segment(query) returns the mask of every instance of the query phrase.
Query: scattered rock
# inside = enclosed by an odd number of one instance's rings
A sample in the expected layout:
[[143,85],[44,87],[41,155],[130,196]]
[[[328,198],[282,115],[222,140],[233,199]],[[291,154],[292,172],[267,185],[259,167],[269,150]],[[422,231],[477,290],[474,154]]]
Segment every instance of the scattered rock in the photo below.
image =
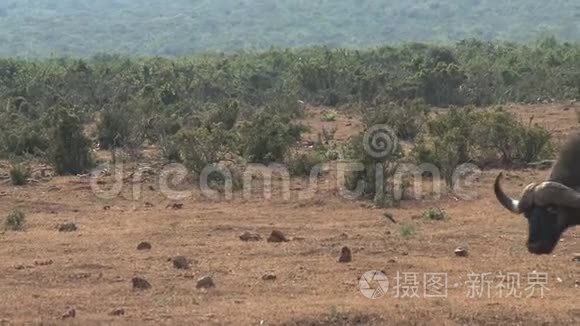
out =
[[298,237],[293,237],[292,240],[295,241],[305,241],[306,239],[305,237],[297,236]]
[[215,284],[213,280],[210,276],[206,276],[199,279],[198,280],[196,286],[196,288],[211,288],[215,287]]
[[150,250],[152,249],[152,245],[148,242],[142,242],[138,244],[137,249],[138,250]]
[[243,241],[258,241],[262,240],[262,238],[258,233],[250,231],[245,231],[238,237]]
[[138,277],[134,277],[132,280],[133,289],[142,290],[150,289],[151,288],[151,284],[146,280],[142,278]]
[[150,185],[148,186],[149,190],[154,191],[155,191],[155,187],[152,185]]
[[338,262],[343,263],[347,263],[352,261],[352,254],[350,248],[346,246],[343,246],[341,250],[341,254],[338,260]]
[[190,261],[184,256],[177,256],[172,259],[173,265],[176,269],[190,269]]
[[121,308],[118,308],[113,310],[108,314],[111,316],[123,316],[125,314],[125,310]]
[[153,204],[149,202],[145,202],[144,205],[146,208],[151,208],[155,206]]
[[580,263],[580,253],[576,253],[576,255],[575,253],[572,259],[573,262],[577,262]]
[[183,208],[183,204],[181,203],[172,203],[174,204],[170,204],[165,207],[168,208],[175,210],[178,210]]
[[75,223],[63,223],[65,224],[60,224],[58,227],[58,231],[61,232],[73,232],[78,230],[78,228]]
[[77,317],[76,316],[76,310],[74,308],[70,308],[62,315],[62,319],[73,318]]
[[347,240],[349,237],[350,236],[346,233],[344,232],[340,234],[338,238],[340,239],[338,240]]
[[396,260],[394,259],[390,259],[386,262],[392,264],[396,263]]
[[53,264],[53,261],[49,259],[50,260],[46,260],[34,261],[34,265],[39,266],[45,266]]
[[286,237],[282,232],[277,230],[273,230],[270,236],[268,237],[267,242],[274,242],[278,243],[283,242],[287,242],[289,241]]
[[22,264],[17,264],[19,265],[15,265],[14,268],[18,270],[22,270],[26,268],[27,267]]
[[267,273],[262,276],[262,279],[266,281],[271,280],[276,280],[277,276],[275,274],[271,273]]
[[111,206],[107,206],[109,205],[105,206],[104,205],[103,210],[106,210],[104,211],[109,210],[111,209]]
[[580,280],[576,280],[575,283],[575,288],[579,288],[580,286]]
[[389,219],[392,223],[397,224],[397,223],[392,214],[388,212],[386,212],[383,214],[385,218]]
[[468,255],[468,253],[466,249],[461,247],[459,247],[454,250],[454,254],[459,257],[467,257]]

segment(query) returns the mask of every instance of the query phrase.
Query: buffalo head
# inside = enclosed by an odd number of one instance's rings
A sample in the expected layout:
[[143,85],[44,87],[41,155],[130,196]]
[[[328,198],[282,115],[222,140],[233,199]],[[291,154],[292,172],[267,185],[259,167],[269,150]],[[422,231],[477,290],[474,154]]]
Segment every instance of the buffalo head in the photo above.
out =
[[560,183],[551,181],[547,181],[539,183],[532,183],[526,186],[522,192],[519,200],[513,199],[506,195],[501,186],[500,182],[502,177],[502,172],[495,179],[494,190],[496,197],[503,207],[516,214],[521,214],[528,220],[529,232],[527,243],[527,247],[530,253],[537,254],[548,254],[552,252],[556,246],[562,234],[572,223],[571,221],[578,215],[577,213],[580,209],[580,192],[574,190]]

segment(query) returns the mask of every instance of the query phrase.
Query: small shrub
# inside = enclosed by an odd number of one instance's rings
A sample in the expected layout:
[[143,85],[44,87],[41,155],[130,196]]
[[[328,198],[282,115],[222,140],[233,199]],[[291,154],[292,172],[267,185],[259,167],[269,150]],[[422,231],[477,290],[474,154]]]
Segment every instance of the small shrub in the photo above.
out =
[[288,150],[301,139],[301,135],[305,129],[303,126],[292,123],[290,117],[266,110],[257,114],[250,123],[246,124],[242,129],[242,136],[244,147],[244,154],[248,161],[254,163],[259,163],[282,162]]
[[335,121],[337,117],[337,112],[334,110],[326,110],[322,113],[321,118],[322,121],[330,122]]
[[81,174],[86,172],[93,166],[94,162],[90,150],[90,141],[83,135],[82,125],[78,117],[64,109],[57,111],[54,117],[54,125],[51,135],[51,141],[49,149],[49,160],[54,167],[57,174],[61,175],[74,174]]
[[401,226],[400,231],[401,236],[405,239],[409,238],[415,234],[415,230],[414,226],[408,224],[406,225]]
[[233,102],[224,106],[220,106],[210,111],[209,116],[206,121],[206,126],[211,127],[212,125],[221,124],[222,128],[228,130],[233,129],[237,121],[240,111],[238,102]]
[[11,183],[16,186],[21,186],[26,184],[31,174],[30,168],[26,166],[20,165],[16,165],[11,168],[11,169],[9,173],[10,175]]
[[290,151],[287,156],[285,162],[290,174],[294,176],[309,176],[312,170],[315,166],[319,164],[324,163],[324,158],[322,154],[318,152],[306,152]]
[[21,211],[17,209],[15,209],[9,213],[5,220],[5,229],[13,231],[20,231],[24,229],[25,219],[25,214]]
[[427,210],[423,213],[423,217],[426,219],[435,221],[439,221],[446,220],[448,217],[447,213],[443,210],[438,208],[434,208]]
[[239,143],[239,138],[237,133],[233,130],[228,130],[221,128],[221,124],[213,125],[211,130],[203,127],[190,130],[183,129],[175,135],[176,148],[166,154],[177,155],[176,151],[179,151],[180,157],[187,167],[196,173],[201,173],[206,166],[216,163],[228,158],[232,153],[236,153],[236,148]]

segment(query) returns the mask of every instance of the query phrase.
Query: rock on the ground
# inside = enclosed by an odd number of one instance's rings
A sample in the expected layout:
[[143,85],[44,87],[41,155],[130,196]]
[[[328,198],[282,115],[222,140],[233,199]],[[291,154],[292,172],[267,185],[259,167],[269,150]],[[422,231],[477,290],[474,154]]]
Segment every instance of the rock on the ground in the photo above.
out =
[[78,230],[78,228],[76,224],[74,223],[63,223],[58,226],[58,231],[61,232],[73,232]]
[[343,263],[347,263],[352,261],[352,253],[350,248],[346,246],[343,246],[341,250],[341,254],[338,260],[338,262]]
[[40,260],[34,261],[34,265],[37,266],[45,266],[53,264],[53,261],[49,259],[47,260]]
[[190,269],[190,261],[184,256],[177,256],[172,259],[173,265],[176,269]]
[[213,280],[210,276],[205,276],[197,280],[196,288],[211,288],[215,287],[215,284]]
[[144,290],[149,289],[151,288],[151,284],[146,280],[142,278],[138,277],[134,277],[132,280],[133,289]]
[[454,254],[459,257],[466,257],[468,256],[468,252],[465,248],[459,247],[454,250]]
[[125,314],[125,310],[121,308],[118,308],[113,310],[108,314],[111,316],[123,316]]
[[144,242],[146,241],[139,243],[137,247],[137,250],[150,250],[152,249],[152,245],[148,242]]
[[76,310],[74,308],[70,308],[62,315],[62,319],[73,318],[77,317],[76,316]]
[[289,241],[286,237],[281,231],[277,230],[273,230],[271,234],[268,238],[267,241],[270,242],[278,242],[276,243],[283,242],[287,242]]
[[243,241],[258,241],[262,240],[262,237],[258,233],[250,231],[245,231],[238,237]]
[[572,261],[580,263],[580,253],[577,253],[573,255]]
[[275,274],[271,273],[267,273],[262,276],[262,279],[266,281],[271,280],[276,280],[277,276]]

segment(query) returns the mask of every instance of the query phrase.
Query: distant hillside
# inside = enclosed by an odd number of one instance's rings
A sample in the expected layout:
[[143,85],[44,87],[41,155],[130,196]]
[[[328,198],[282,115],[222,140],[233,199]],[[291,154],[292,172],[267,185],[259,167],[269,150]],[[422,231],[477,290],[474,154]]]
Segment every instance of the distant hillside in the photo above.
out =
[[580,3],[576,0],[535,1],[523,0],[417,0],[413,1],[387,0],[175,0],[168,1],[150,0],[1,0],[0,5],[0,56],[90,55],[100,52],[147,55],[180,55],[209,50],[223,51],[264,49],[270,47],[301,47],[320,45],[366,48],[380,44],[410,41],[435,41],[444,42],[470,38],[522,41],[534,40],[543,34],[554,35],[564,40],[580,40]]

